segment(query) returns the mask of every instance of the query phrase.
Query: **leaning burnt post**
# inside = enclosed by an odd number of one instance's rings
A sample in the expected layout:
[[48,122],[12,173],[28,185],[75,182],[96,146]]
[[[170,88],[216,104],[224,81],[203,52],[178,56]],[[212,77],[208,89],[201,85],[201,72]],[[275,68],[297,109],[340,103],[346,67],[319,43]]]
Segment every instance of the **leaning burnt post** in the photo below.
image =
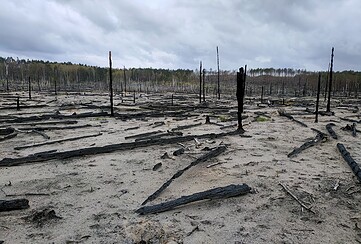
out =
[[320,90],[321,76],[321,72],[319,72],[318,83],[317,92],[316,107],[315,123],[318,123],[318,116],[319,104]]
[[31,79],[29,75],[28,80],[28,84],[29,96],[29,100],[31,100]]
[[112,66],[111,51],[109,51],[109,79],[110,95],[110,102],[111,116],[114,116],[113,103],[113,93],[112,76]]
[[54,81],[54,90],[56,96],[57,94],[57,80],[56,76],[57,72],[57,68],[55,65],[54,70],[54,79],[53,77]]
[[202,100],[202,61],[200,61],[200,65],[199,76],[199,83],[200,81],[199,88],[199,101],[201,104]]
[[245,76],[243,67],[241,67],[237,73],[237,89],[236,94],[238,106],[238,113],[237,111],[238,119],[238,131],[242,133],[244,132],[244,130],[242,124],[243,103],[244,100]]
[[332,47],[331,59],[330,70],[329,77],[329,81],[328,98],[327,107],[326,111],[329,112],[330,112],[330,103],[331,95],[332,85],[332,81],[333,65],[334,51],[334,47]]

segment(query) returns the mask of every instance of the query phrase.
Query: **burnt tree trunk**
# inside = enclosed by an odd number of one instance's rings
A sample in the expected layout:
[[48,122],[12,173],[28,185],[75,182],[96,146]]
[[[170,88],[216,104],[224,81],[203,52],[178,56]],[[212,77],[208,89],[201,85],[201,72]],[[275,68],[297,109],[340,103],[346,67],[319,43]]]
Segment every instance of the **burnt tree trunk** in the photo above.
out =
[[331,97],[332,85],[332,81],[333,65],[334,51],[334,47],[332,47],[331,60],[330,68],[329,79],[329,83],[328,96],[327,107],[326,111],[329,112],[330,112],[330,103]]
[[113,92],[112,75],[112,66],[111,51],[109,51],[109,81],[110,97],[110,104],[111,116],[114,116],[113,99]]
[[6,211],[17,210],[29,208],[29,201],[26,199],[16,199],[12,200],[0,200],[0,212]]
[[318,82],[317,91],[316,107],[316,112],[315,123],[318,123],[318,116],[319,104],[320,90],[321,76],[321,72],[319,72]]
[[199,101],[201,104],[202,100],[202,61],[200,61],[200,65],[199,78]]
[[242,124],[242,118],[244,98],[245,80],[245,75],[243,67],[241,67],[237,73],[237,89],[236,94],[238,106],[238,113],[237,111],[238,119],[238,132],[239,130],[242,134],[244,131]]

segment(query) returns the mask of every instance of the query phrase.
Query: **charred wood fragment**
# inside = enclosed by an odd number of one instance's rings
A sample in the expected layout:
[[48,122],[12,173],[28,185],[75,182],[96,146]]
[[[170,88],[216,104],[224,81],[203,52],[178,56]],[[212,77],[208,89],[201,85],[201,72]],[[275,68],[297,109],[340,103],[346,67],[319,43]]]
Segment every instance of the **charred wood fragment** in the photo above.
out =
[[287,113],[286,112],[284,109],[279,109],[278,111],[279,115],[287,118],[305,127],[309,127],[306,124],[298,120],[297,120],[291,115]]
[[25,209],[30,207],[29,205],[29,201],[26,199],[16,199],[12,200],[0,200],[0,212],[7,211],[16,210]]
[[311,129],[317,132],[317,134],[315,138],[306,142],[302,145],[300,147],[296,148],[290,153],[286,156],[290,157],[293,157],[297,155],[304,150],[313,146],[321,142],[328,138],[327,137],[324,133],[315,129]]
[[334,123],[328,123],[326,126],[326,128],[329,133],[333,139],[338,139],[338,137],[334,130],[333,131],[332,126],[336,126],[335,125]]

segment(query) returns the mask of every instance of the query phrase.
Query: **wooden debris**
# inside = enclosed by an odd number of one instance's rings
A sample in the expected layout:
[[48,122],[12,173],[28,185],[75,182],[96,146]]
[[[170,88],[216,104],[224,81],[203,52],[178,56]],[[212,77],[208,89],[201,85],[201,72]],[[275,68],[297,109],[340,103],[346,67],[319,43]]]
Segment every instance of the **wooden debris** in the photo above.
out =
[[215,167],[213,166],[219,165],[224,163],[222,162],[215,162],[217,163],[210,164],[206,166],[206,168]]
[[139,138],[152,135],[158,134],[162,132],[161,130],[159,130],[155,131],[149,132],[137,134],[135,135],[127,136],[125,137],[126,141],[128,139]]
[[93,125],[87,124],[85,125],[68,126],[62,127],[55,127],[57,126],[51,127],[28,127],[18,128],[18,130],[27,131],[32,131],[36,130],[37,131],[54,130],[59,130],[76,129],[90,127]]
[[346,126],[341,128],[341,130],[347,131],[351,131],[352,132],[352,136],[356,137],[356,132],[360,132],[360,131],[356,129],[356,123],[354,123],[351,125],[347,124]]
[[335,183],[334,187],[333,188],[334,191],[338,191],[336,190],[338,189],[340,185],[340,181],[338,179]]
[[162,163],[158,163],[154,165],[152,170],[155,171],[159,169],[162,165]]
[[198,158],[189,165],[183,169],[178,171],[156,191],[147,198],[141,205],[145,205],[148,202],[153,200],[157,197],[171,184],[173,180],[180,177],[185,171],[198,164],[202,162],[204,162],[212,158],[217,156],[226,150],[226,146],[220,146]]
[[282,116],[286,117],[295,122],[305,127],[309,127],[306,124],[298,120],[294,119],[295,118],[291,115],[287,113],[286,112],[284,109],[279,109],[278,112],[280,116]]
[[154,135],[147,136],[139,138],[136,138],[135,141],[139,141],[150,140],[162,138],[172,136],[181,136],[184,134],[181,132],[175,132],[169,131],[165,133],[161,133]]
[[139,129],[141,127],[137,126],[136,127],[132,127],[124,129],[124,131],[133,130]]
[[181,130],[187,129],[195,127],[202,125],[201,121],[200,123],[193,124],[181,126],[175,127],[177,128],[173,128],[171,129],[172,131]]
[[16,199],[12,200],[0,200],[0,212],[7,211],[16,210],[25,209],[30,207],[29,205],[29,201],[26,199]]
[[294,149],[294,150],[286,156],[291,157],[295,156],[304,150],[313,146],[321,142],[325,139],[327,139],[326,135],[320,131],[319,131],[315,129],[311,129],[317,132],[317,134],[315,138],[304,143],[304,144],[299,147]]
[[178,137],[166,138],[162,138],[151,140],[142,141],[125,143],[113,144],[104,146],[96,147],[91,147],[71,150],[60,152],[43,152],[29,155],[24,157],[16,158],[5,158],[0,161],[0,167],[4,167],[20,165],[22,164],[46,161],[56,159],[63,159],[83,156],[90,155],[94,155],[104,153],[108,153],[116,151],[128,150],[138,148],[146,147],[156,145],[168,145],[174,143],[180,143],[193,140],[195,138],[220,138],[225,136],[229,136],[238,134],[237,132],[233,131],[231,132],[215,134],[215,133],[196,135],[190,135]]
[[344,159],[348,164],[353,172],[356,176],[359,182],[361,182],[361,170],[359,166],[351,156],[350,154],[344,146],[343,144],[339,143],[338,142],[337,147],[338,149]]
[[338,137],[334,130],[333,131],[332,126],[336,126],[335,125],[334,123],[328,123],[326,126],[326,128],[329,133],[333,139],[338,139]]
[[308,207],[295,196],[288,188],[288,187],[281,183],[279,183],[286,192],[299,203],[302,207],[311,212],[314,214],[316,213],[311,209],[312,207],[313,206],[309,207]]
[[73,141],[86,138],[95,137],[102,135],[102,133],[97,133],[99,134],[94,134],[82,136],[76,137],[67,138],[63,139],[50,141],[42,143],[35,144],[22,146],[16,147],[13,149],[18,150],[29,148],[36,147],[37,147],[45,145],[56,144],[54,143],[59,143],[67,141]]
[[11,127],[7,127],[9,128],[1,129],[0,130],[0,141],[2,141],[13,138],[17,136],[17,131],[13,128]]
[[232,184],[224,187],[220,187],[186,196],[183,196],[177,199],[151,206],[144,206],[136,210],[136,213],[143,215],[147,214],[158,213],[170,210],[176,207],[187,204],[193,202],[204,200],[212,200],[217,199],[228,198],[247,194],[252,190],[247,184],[237,185]]

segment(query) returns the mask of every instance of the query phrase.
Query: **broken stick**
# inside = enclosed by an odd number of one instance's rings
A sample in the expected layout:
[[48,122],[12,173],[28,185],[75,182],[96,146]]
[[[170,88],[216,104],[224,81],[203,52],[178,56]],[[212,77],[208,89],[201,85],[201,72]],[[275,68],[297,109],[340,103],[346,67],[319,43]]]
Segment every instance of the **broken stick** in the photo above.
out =
[[186,196],[183,196],[177,199],[161,203],[156,205],[150,206],[144,206],[135,211],[141,215],[153,213],[158,213],[170,210],[176,207],[197,201],[209,199],[209,200],[225,198],[233,197],[246,194],[250,192],[251,188],[247,184],[237,185],[232,184],[224,187],[220,187]]
[[286,186],[281,183],[278,184],[281,185],[285,191],[299,203],[302,207],[311,212],[314,214],[316,213],[311,209],[312,207],[313,206],[309,207],[308,207],[303,203],[289,190],[287,186]]
[[160,195],[160,193],[164,191],[172,182],[174,180],[177,178],[178,178],[187,170],[196,165],[209,159],[217,156],[226,150],[226,147],[222,145],[205,154],[198,158],[189,165],[183,169],[178,171],[156,191],[145,200],[141,205],[145,205],[148,202],[153,200]]

